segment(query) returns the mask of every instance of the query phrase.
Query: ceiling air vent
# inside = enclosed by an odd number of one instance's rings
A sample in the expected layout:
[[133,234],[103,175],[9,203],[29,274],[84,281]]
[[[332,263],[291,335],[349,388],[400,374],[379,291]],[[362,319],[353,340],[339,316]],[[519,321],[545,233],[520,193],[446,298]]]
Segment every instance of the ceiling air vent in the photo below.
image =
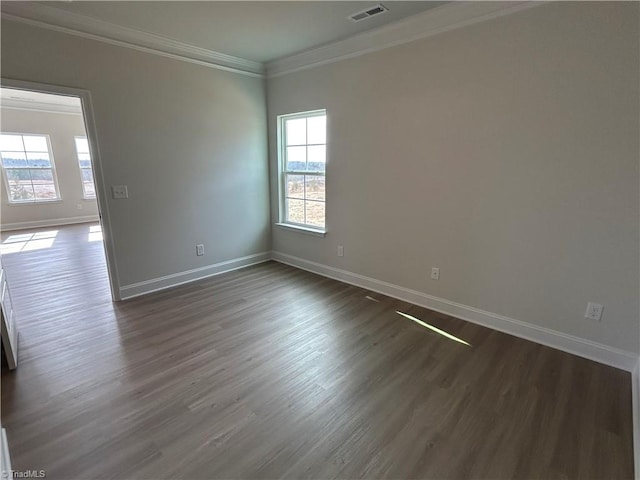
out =
[[388,8],[381,4],[378,4],[374,6],[362,11],[353,14],[348,17],[352,22],[358,22],[370,17],[381,14],[388,11]]

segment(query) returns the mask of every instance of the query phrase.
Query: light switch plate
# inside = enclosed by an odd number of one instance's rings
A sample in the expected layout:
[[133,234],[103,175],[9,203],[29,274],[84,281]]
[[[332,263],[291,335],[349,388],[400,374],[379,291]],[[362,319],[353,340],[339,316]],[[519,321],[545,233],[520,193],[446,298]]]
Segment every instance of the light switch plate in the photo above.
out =
[[114,185],[110,188],[112,188],[112,198],[115,199],[124,199],[128,198],[128,190],[126,185]]

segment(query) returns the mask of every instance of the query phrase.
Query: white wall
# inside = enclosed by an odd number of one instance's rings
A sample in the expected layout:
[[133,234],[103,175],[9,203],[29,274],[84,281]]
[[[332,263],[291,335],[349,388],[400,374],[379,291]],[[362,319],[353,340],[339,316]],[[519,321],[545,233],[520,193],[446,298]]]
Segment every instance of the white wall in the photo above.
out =
[[[268,80],[269,136],[275,140],[277,115],[326,107],[328,116],[327,237],[321,238],[273,227],[273,250],[422,292],[434,296],[630,352],[639,352],[639,64],[638,3],[575,3],[550,4],[378,52]],[[588,300],[606,305],[602,323],[583,318]],[[270,143],[272,190],[276,192],[276,144]],[[440,281],[432,281],[429,276],[432,265],[440,268]],[[277,221],[277,197],[272,197],[273,222]],[[338,259],[335,246],[344,244],[345,256]]]
[[[110,217],[118,279],[121,287],[212,265],[270,249],[269,203],[265,94],[263,80],[204,67],[18,23],[3,19],[1,33],[2,77],[80,88],[91,92],[106,191],[112,185],[128,185],[129,199],[108,201],[106,214]],[[195,243],[205,243],[206,254],[202,258],[195,255]],[[153,286],[145,283],[137,293]]]
[[10,204],[4,182],[2,188],[0,219],[4,228],[28,227],[32,225],[55,224],[61,221],[81,220],[91,218],[97,219],[98,211],[96,199],[83,199],[81,176],[75,148],[74,136],[86,136],[82,115],[41,112],[3,108],[0,111],[0,126],[3,132],[43,134],[49,135],[61,198],[61,201],[35,204]]

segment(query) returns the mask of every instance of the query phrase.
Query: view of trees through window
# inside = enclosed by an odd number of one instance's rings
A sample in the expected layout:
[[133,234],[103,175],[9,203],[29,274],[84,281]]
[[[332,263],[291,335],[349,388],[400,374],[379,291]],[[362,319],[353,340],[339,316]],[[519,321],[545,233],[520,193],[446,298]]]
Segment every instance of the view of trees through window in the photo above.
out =
[[326,140],[326,115],[324,111],[282,117],[283,144],[283,181],[285,222],[323,229],[325,226],[325,203]]
[[79,163],[82,181],[83,194],[84,198],[96,198],[95,187],[93,177],[92,166],[88,142],[86,137],[75,137],[76,150]]
[[48,137],[43,135],[11,134],[0,134],[0,154],[7,184],[10,202],[31,202],[56,200],[60,198],[55,178],[53,160],[50,152]]

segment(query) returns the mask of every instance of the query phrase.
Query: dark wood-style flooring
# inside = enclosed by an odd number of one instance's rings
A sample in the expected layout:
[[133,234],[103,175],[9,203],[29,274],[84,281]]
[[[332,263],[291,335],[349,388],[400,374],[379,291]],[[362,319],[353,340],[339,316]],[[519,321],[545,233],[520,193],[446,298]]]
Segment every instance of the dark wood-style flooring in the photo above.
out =
[[[121,303],[111,303],[101,241],[89,241],[89,224],[36,231],[56,231],[53,241],[16,248],[3,258],[12,290],[20,333],[20,362],[16,372],[2,371],[2,425],[7,429],[14,470],[46,470],[47,479],[380,478],[465,478],[616,479],[633,477],[630,377],[628,373],[281,264],[270,262]],[[465,345],[425,327],[396,312],[404,313],[438,328],[471,345]],[[34,232],[10,232],[2,235],[5,252],[9,236]]]

